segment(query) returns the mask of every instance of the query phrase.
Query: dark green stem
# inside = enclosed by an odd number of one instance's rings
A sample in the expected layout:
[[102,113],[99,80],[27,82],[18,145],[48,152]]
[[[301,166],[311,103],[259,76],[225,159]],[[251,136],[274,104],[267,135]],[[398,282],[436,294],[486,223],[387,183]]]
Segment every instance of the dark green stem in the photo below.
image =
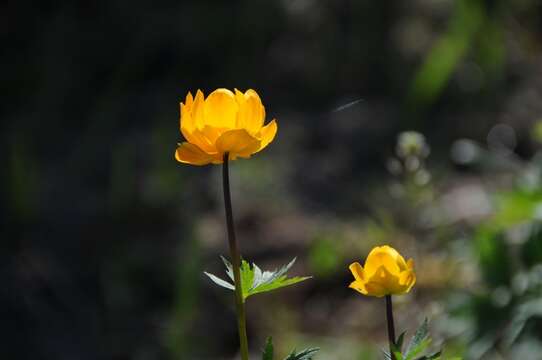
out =
[[235,299],[241,355],[242,360],[248,360],[248,344],[246,326],[246,316],[244,303],[242,295],[240,268],[241,262],[239,250],[237,244],[234,227],[229,180],[229,153],[225,153],[223,160],[223,187],[228,238],[234,276],[235,288]]
[[393,350],[395,343],[395,331],[393,313],[393,308],[391,295],[387,295],[385,296],[386,304],[386,312],[387,322],[388,336],[389,344],[391,359],[394,360],[396,359]]

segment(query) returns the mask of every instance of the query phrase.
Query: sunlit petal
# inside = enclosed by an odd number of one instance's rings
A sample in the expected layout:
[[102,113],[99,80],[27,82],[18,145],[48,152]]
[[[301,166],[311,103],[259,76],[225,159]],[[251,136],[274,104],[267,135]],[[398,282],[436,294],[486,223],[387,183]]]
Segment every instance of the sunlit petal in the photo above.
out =
[[205,99],[204,113],[205,119],[205,124],[219,128],[234,129],[236,128],[236,121],[238,109],[238,105],[235,99],[235,95],[230,90],[221,88],[214,91]]
[[262,128],[259,135],[260,135],[260,142],[261,140],[260,148],[257,150],[260,151],[262,150],[273,141],[276,135],[278,128],[278,126],[275,120],[272,120],[270,123],[263,127]]
[[176,160],[180,162],[195,165],[205,165],[210,163],[214,160],[213,156],[206,153],[199,148],[195,145],[187,142],[183,142],[176,150],[175,155]]
[[365,295],[368,295],[368,292],[365,286],[365,283],[361,281],[354,281],[348,286],[351,288]]
[[243,129],[235,130],[228,131],[224,133],[217,139],[216,144],[217,151],[220,153],[224,153],[229,152],[233,157],[240,156],[248,156],[257,149],[260,145],[260,141],[250,135],[247,131]]
[[205,101],[203,92],[200,90],[198,90],[194,99],[192,106],[191,112],[195,127],[199,129],[203,128],[205,124],[204,110],[205,106]]
[[364,279],[363,271],[363,267],[357,262],[353,262],[349,267],[350,270],[356,281],[360,281]]
[[400,269],[392,254],[384,248],[377,247],[371,251],[371,252],[368,256],[364,267],[368,277],[371,277],[377,269],[381,266],[385,266],[389,272],[399,275]]
[[265,118],[265,110],[259,97],[254,90],[249,90],[241,97],[238,92],[235,94],[239,107],[239,111],[237,117],[237,128],[245,129],[252,134],[259,132],[263,125]]

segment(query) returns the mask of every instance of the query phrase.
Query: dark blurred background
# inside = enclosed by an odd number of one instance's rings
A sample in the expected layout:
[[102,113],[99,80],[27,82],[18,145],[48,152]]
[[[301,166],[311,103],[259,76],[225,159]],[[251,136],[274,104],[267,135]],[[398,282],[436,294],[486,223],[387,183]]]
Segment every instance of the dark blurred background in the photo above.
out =
[[380,359],[386,341],[381,300],[362,297],[346,287],[351,280],[347,264],[364,258],[373,245],[389,243],[417,261],[418,283],[411,294],[396,299],[397,329],[412,331],[425,315],[430,317],[434,346],[446,343],[446,356],[462,356],[467,359],[539,359],[542,348],[542,189],[540,185],[542,124],[542,4],[537,0],[450,0],[366,1],[340,0],[166,1],[144,2],[117,0],[84,2],[20,1],[1,4],[3,97],[1,134],[3,154],[0,354],[7,359],[235,359],[237,340],[232,294],[205,279],[202,270],[223,273],[219,254],[227,254],[219,166],[194,167],[178,164],[172,156],[179,140],[179,103],[189,91],[201,89],[208,93],[218,87],[258,90],[269,118],[278,118],[278,136],[266,151],[232,164],[232,188],[238,235],[244,257],[270,269],[298,257],[292,275],[315,275],[313,280],[274,293],[255,296],[248,301],[250,343],[255,359],[267,335],[273,335],[279,355],[309,344],[323,348],[317,359]]

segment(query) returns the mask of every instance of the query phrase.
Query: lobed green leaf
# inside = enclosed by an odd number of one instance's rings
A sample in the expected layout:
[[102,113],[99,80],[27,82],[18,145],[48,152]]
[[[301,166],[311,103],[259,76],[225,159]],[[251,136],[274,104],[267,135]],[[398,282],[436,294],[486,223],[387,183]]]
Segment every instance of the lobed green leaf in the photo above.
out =
[[415,346],[406,354],[406,359],[404,360],[414,360],[415,356],[419,355],[425,351],[431,342],[431,339],[424,339]]
[[235,290],[235,289],[234,285],[227,282],[210,273],[204,272],[204,274],[208,276],[214,283],[220,286],[230,290]]
[[424,350],[430,344],[424,342],[428,335],[428,322],[427,317],[422,324],[417,330],[415,334],[411,340],[405,352],[405,356],[407,359],[411,359],[417,354]]
[[250,265],[247,261],[243,260],[242,259],[241,266],[241,283],[243,299],[244,300],[250,295],[248,295],[253,283],[254,279],[254,272],[253,268],[251,269]]
[[[295,258],[286,265],[272,271],[262,271],[254,262],[251,267],[247,261],[242,260],[240,268],[241,285],[243,301],[245,301],[249,296],[274,290],[301,282],[312,277],[298,277],[288,278],[286,272],[292,267],[296,260]],[[210,273],[204,272],[215,284],[230,290],[235,290],[232,264],[223,257],[221,257],[226,268],[226,272],[232,283],[226,281]]]

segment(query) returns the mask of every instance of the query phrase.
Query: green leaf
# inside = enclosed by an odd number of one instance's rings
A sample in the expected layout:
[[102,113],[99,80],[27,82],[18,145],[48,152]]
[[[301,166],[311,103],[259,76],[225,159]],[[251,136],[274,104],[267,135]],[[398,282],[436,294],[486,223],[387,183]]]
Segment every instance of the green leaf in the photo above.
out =
[[241,280],[243,299],[244,301],[248,296],[249,292],[253,284],[255,274],[253,270],[248,262],[244,260],[242,260],[241,265]]
[[220,286],[230,290],[235,290],[235,289],[234,285],[227,282],[210,273],[204,272],[204,274],[208,276],[214,283]]
[[274,353],[274,349],[272,341],[272,337],[268,337],[266,341],[266,344],[262,354],[262,360],[273,360]]
[[[394,347],[393,351],[394,357],[395,355],[395,360],[404,360],[404,358],[401,352],[396,350],[398,348]],[[381,350],[384,356],[385,360],[392,360],[392,357],[389,351],[387,350]]]
[[[391,344],[391,351],[395,356],[395,360],[404,360],[403,353],[402,355],[401,349],[404,338],[405,332],[403,332],[399,337],[395,344]],[[389,356],[389,353],[386,354]]]
[[[431,360],[440,359],[441,351],[435,353],[431,355],[425,355],[418,357],[420,355],[428,348],[431,342],[428,332],[428,321],[426,318],[417,330],[408,345],[404,353],[400,352],[404,341],[405,332],[401,333],[398,338],[395,345],[392,345],[392,350],[396,360]],[[386,360],[391,360],[390,353],[384,352]]]
[[400,334],[397,340],[395,346],[400,353],[403,346],[404,339],[406,332],[406,331]]
[[245,299],[252,295],[259,293],[266,292],[291,285],[308,279],[311,277],[298,277],[288,278],[286,274],[288,270],[292,267],[296,260],[295,257],[290,263],[280,268],[273,271],[263,271],[254,263],[251,270],[247,263],[245,268],[242,268],[242,271],[250,272],[250,275],[246,275],[247,279],[250,279],[252,286],[248,287],[243,286],[243,298]]
[[385,360],[392,360],[391,354],[388,351],[384,350],[380,350],[383,352]]
[[272,282],[261,285],[258,287],[249,291],[245,298],[251,295],[271,291],[277,289],[295,284],[311,278],[312,277],[299,277],[287,278],[284,276],[276,279]]
[[224,257],[221,255],[220,257],[222,260],[226,268],[226,272],[228,276],[233,283],[234,280],[233,267],[229,261]]
[[474,245],[479,258],[479,264],[483,277],[484,282],[493,287],[508,285],[513,275],[513,265],[511,261],[510,251],[510,247],[506,240],[504,232],[495,232],[493,228],[487,227],[483,227],[478,231],[474,240]]
[[[288,278],[286,273],[293,265],[296,259],[295,258],[286,265],[272,271],[262,271],[254,262],[251,267],[247,261],[242,260],[240,268],[241,285],[243,301],[250,296],[256,294],[271,291],[280,288],[295,284],[308,279],[312,277],[296,277]],[[233,282],[234,278],[232,264],[223,257],[221,257],[226,268],[226,272],[232,283],[226,281],[210,273],[204,272],[213,282],[220,286],[231,290],[235,290]]]
[[422,324],[417,330],[406,349],[405,354],[406,359],[409,360],[413,359],[416,355],[420,353],[426,349],[430,342],[430,339],[427,339],[428,333],[428,322],[427,317]]
[[283,360],[312,360],[314,355],[319,351],[319,348],[308,348],[298,353],[297,354],[295,350],[287,357]]
[[532,299],[520,304],[514,309],[514,313],[512,317],[512,320],[506,332],[505,332],[503,341],[506,346],[511,347],[517,340],[520,336],[528,322],[532,319],[538,317],[538,318],[542,317],[542,299]]
[[292,267],[296,260],[296,257],[286,265],[277,270],[271,271],[266,271],[262,272],[260,268],[257,265],[253,264],[254,270],[254,275],[255,273],[252,289],[256,288],[263,284],[271,282],[275,279],[285,275],[288,270]]
[[425,356],[423,356],[417,359],[418,360],[431,360],[440,359],[441,354],[442,352],[440,351],[431,355]]
[[405,360],[414,360],[416,356],[422,354],[427,348],[430,344],[431,343],[431,339],[423,339],[417,346],[413,347],[407,355],[406,354]]

